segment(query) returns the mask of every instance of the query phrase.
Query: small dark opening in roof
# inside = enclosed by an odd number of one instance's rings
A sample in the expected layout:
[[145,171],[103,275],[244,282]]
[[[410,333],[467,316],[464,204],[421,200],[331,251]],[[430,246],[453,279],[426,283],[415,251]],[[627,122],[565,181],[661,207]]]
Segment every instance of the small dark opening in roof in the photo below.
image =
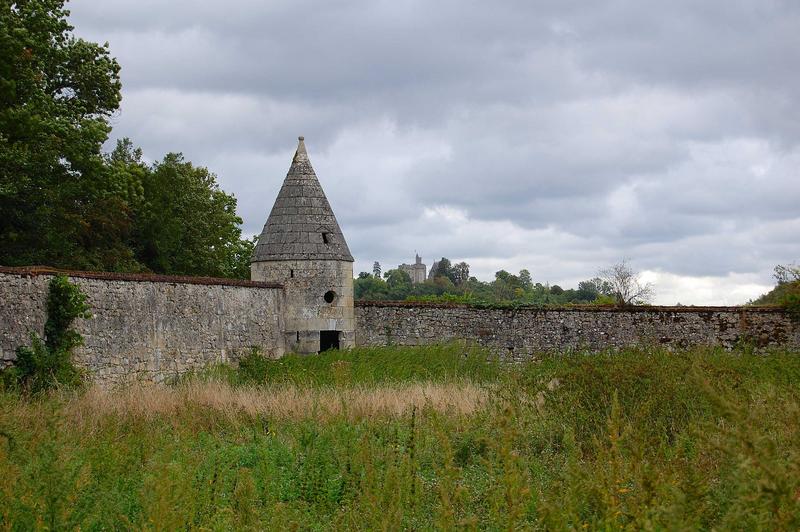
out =
[[324,243],[327,244],[329,243],[329,233],[323,232],[322,234],[322,238]]
[[290,278],[294,278],[294,270],[292,269],[290,269]]

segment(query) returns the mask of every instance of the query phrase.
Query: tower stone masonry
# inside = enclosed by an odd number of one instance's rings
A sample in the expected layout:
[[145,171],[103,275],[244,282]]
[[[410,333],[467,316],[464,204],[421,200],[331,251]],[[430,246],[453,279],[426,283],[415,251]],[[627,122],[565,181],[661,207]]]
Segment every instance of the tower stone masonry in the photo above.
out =
[[286,352],[315,353],[332,348],[354,347],[353,259],[338,223],[309,159],[302,135],[290,168],[260,236],[251,260],[251,277],[253,281],[276,282],[284,285],[285,310],[284,315],[284,335]]

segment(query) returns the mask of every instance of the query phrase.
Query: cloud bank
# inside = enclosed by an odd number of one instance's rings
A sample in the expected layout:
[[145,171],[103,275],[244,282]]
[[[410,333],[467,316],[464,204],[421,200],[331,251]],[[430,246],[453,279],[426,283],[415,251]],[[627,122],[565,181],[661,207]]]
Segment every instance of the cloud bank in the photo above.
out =
[[228,1],[85,0],[71,5],[77,35],[109,44],[122,66],[123,104],[114,122],[114,138],[130,136],[152,160],[174,150],[217,173],[224,188],[237,196],[247,233],[259,233],[287,170],[298,135],[305,135],[310,156],[355,256],[357,273],[379,259],[386,269],[420,254],[429,262],[441,256],[468,261],[477,277],[490,280],[495,270],[528,268],[536,281],[571,286],[626,256],[655,283],[658,303],[739,304],[770,288],[772,266],[800,259],[800,3],[793,1],[617,1],[393,2]]

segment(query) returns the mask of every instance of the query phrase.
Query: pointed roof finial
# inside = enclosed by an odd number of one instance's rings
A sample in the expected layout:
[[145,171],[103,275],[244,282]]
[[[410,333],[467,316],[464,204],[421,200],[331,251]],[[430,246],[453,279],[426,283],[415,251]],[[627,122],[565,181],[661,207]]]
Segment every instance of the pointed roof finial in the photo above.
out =
[[304,142],[304,136],[298,136],[298,145],[293,161],[301,160],[308,161],[308,157],[306,149]]

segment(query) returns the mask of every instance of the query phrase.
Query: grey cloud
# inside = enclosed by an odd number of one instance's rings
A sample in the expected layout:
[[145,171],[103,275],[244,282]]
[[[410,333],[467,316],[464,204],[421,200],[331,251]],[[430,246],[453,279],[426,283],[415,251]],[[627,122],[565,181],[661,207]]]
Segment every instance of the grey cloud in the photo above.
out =
[[[305,134],[313,162],[359,264],[382,260],[386,265],[410,259],[415,248],[429,257],[471,258],[482,274],[527,263],[546,280],[589,278],[601,264],[630,255],[643,267],[688,276],[752,273],[768,283],[772,264],[798,259],[800,244],[796,239],[800,124],[800,4],[790,1],[639,2],[618,0],[600,3],[571,1],[443,2],[275,1],[240,0],[229,2],[99,0],[72,4],[77,34],[109,44],[123,66],[123,107],[115,122],[114,137],[131,136],[151,159],[176,150],[217,173],[224,187],[237,195],[247,233],[259,232],[290,161],[296,135]],[[453,222],[429,213],[441,206],[461,213]]]

